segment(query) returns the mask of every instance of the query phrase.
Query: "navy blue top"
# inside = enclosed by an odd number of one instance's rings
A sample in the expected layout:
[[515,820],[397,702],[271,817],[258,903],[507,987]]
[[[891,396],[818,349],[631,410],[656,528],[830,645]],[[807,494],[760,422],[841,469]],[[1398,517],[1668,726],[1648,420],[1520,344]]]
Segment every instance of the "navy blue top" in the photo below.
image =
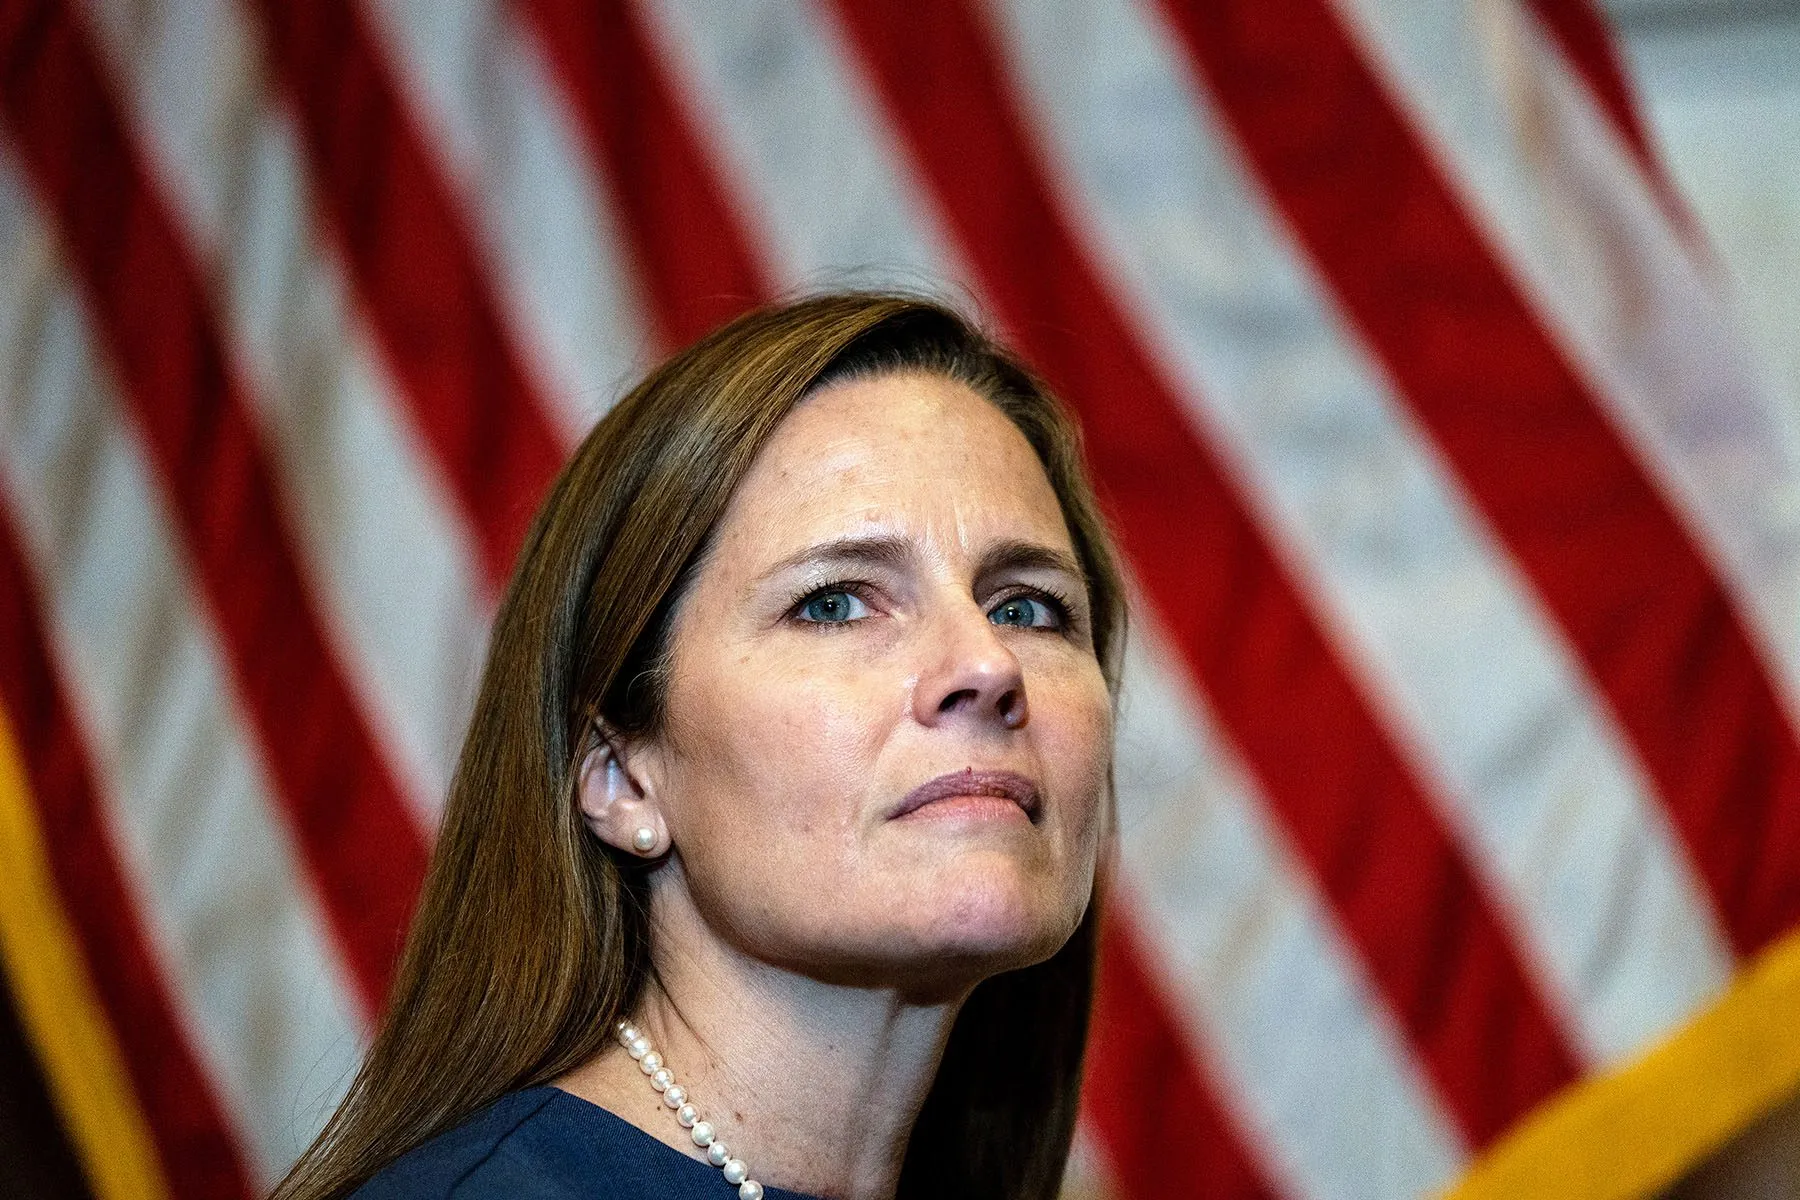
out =
[[[726,1183],[720,1170],[687,1156],[600,1107],[554,1087],[542,1086],[507,1094],[460,1125],[406,1153],[354,1193],[356,1200],[489,1200],[540,1197],[573,1200],[736,1200],[737,1189]],[[766,1186],[766,1200],[812,1200],[800,1194]]]

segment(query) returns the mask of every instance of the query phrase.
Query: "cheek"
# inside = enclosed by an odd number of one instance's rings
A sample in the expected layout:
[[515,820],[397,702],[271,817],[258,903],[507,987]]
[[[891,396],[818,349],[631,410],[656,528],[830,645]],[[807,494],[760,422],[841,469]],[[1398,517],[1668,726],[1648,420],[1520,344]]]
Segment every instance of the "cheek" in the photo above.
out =
[[665,808],[686,856],[736,875],[746,874],[746,862],[764,865],[755,874],[803,857],[815,859],[855,831],[862,790],[891,720],[890,704],[864,681],[849,675],[787,669],[780,663],[744,663],[715,676],[689,679],[671,690],[668,746],[672,754]]
[[688,898],[709,926],[753,954],[784,960],[842,939],[842,914],[861,911],[867,870],[863,841],[868,785],[882,746],[891,732],[895,706],[870,679],[850,671],[821,673],[735,670],[710,680],[692,679],[683,696],[671,688],[663,808],[683,863]]
[[1045,704],[1033,704],[1033,720],[1042,724],[1040,740],[1045,768],[1052,787],[1063,799],[1071,818],[1071,830],[1083,845],[1090,845],[1097,840],[1105,805],[1108,774],[1112,758],[1113,716],[1110,696],[1097,669],[1061,680],[1057,688],[1046,688]]

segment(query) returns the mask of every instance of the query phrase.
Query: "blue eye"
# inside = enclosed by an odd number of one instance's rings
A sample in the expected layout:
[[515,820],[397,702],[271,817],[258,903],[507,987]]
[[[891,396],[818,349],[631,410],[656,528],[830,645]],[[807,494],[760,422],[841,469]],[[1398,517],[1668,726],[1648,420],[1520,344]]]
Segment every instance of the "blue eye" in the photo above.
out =
[[996,625],[1051,629],[1061,628],[1062,623],[1061,614],[1045,601],[1029,596],[1018,596],[1004,601],[988,614],[990,621]]
[[843,623],[868,616],[868,608],[865,602],[850,592],[841,590],[828,590],[816,593],[805,601],[799,608],[798,615],[802,620],[815,623]]

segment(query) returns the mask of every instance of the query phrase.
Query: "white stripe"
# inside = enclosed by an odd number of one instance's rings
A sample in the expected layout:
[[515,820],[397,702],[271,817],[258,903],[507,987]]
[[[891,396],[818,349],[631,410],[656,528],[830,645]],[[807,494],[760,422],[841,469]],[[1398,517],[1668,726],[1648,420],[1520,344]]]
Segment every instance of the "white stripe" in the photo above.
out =
[[[1348,1196],[1413,1194],[1451,1179],[1463,1157],[1455,1135],[1359,969],[1359,960],[1344,946],[1322,901],[1308,890],[1307,877],[1267,826],[1258,799],[1201,728],[1197,712],[1157,663],[1174,661],[1139,649],[1133,653],[1120,740],[1119,776],[1128,880],[1151,924],[1149,940],[1180,984],[1186,1012],[1229,1070],[1233,1086],[1223,1100],[1240,1108],[1298,1195]],[[699,111],[729,148],[723,159],[746,180],[777,228],[771,234],[790,270],[800,274],[846,266],[852,255],[877,264],[905,262],[938,279],[948,262],[929,249],[944,244],[905,168],[888,160],[900,143],[871,102],[853,100],[844,41],[816,9],[787,0],[743,6],[744,29],[715,30],[687,0],[657,0],[659,23],[685,12],[678,36],[690,40],[676,64],[710,64]],[[834,141],[829,155],[796,153],[726,114],[752,102],[758,78],[751,52],[734,68],[733,46],[750,37],[750,27],[780,31],[759,48],[782,73],[783,111],[818,114]],[[858,200],[841,206],[817,201],[838,195],[852,177]],[[1356,1104],[1321,1105],[1320,1097],[1358,1097]]]
[[1109,1176],[1105,1163],[1105,1155],[1094,1142],[1092,1135],[1084,1125],[1078,1125],[1072,1142],[1058,1200],[1108,1200],[1110,1193],[1108,1184]]
[[1552,331],[1715,560],[1773,666],[1793,717],[1800,715],[1800,520],[1800,406],[1775,392],[1774,376],[1752,360],[1725,302],[1665,219],[1612,127],[1541,29],[1511,0],[1336,0],[1352,35],[1362,41],[1476,218],[1514,269]]
[[824,11],[789,0],[757,0],[721,5],[704,0],[639,0],[648,34],[697,120],[698,131],[730,179],[754,241],[786,287],[894,286],[936,292],[969,278],[935,224],[917,217],[927,190],[914,179],[863,77],[853,68],[844,33]]
[[403,402],[354,306],[341,257],[318,235],[301,141],[286,111],[273,105],[255,37],[236,0],[201,0],[174,6],[143,6],[131,0],[85,0],[86,11],[121,89],[128,118],[197,256],[198,273],[213,285],[227,352],[250,376],[245,391],[274,451],[270,459],[299,543],[295,550],[320,599],[327,635],[424,828],[434,828],[473,693],[486,632],[488,606],[470,536],[428,451],[405,423]]
[[113,382],[99,364],[86,318],[10,154],[0,149],[0,344],[0,485],[41,584],[52,653],[70,687],[72,706],[94,756],[102,807],[145,924],[169,978],[174,1005],[260,1180],[272,1182],[317,1130],[356,1066],[360,1035],[342,965],[328,952],[321,919],[276,810],[271,787],[235,706],[221,648],[186,587],[189,576],[141,443],[121,417]]
[[1359,974],[1357,952],[1343,941],[1326,900],[1314,891],[1309,872],[1267,818],[1266,802],[1216,732],[1211,717],[1178,680],[1170,652],[1141,619],[1134,630],[1119,721],[1117,771],[1122,846],[1145,945],[1176,984],[1182,1005],[1228,1085],[1224,1090],[1293,1196],[1349,1198],[1423,1196],[1454,1180],[1466,1158],[1460,1137],[1370,983]]
[[597,161],[563,103],[537,38],[522,27],[519,7],[499,0],[471,0],[450,6],[431,0],[365,0],[375,31],[391,50],[397,76],[441,153],[449,180],[491,258],[497,296],[559,425],[571,442],[585,433],[651,359],[652,342],[620,249],[624,245],[594,165]]
[[1509,915],[1527,957],[1543,969],[1564,1022],[1590,1060],[1612,1061],[1665,1031],[1725,986],[1732,956],[1684,852],[1605,707],[1591,695],[1559,632],[1410,417],[1344,329],[1231,151],[1229,136],[1180,61],[1177,38],[1127,0],[1093,0],[1065,10],[1014,0],[997,6],[1016,67],[1068,182],[1063,189],[1127,302],[1173,367],[1202,431],[1250,485],[1247,490],[1388,716],[1476,867]]

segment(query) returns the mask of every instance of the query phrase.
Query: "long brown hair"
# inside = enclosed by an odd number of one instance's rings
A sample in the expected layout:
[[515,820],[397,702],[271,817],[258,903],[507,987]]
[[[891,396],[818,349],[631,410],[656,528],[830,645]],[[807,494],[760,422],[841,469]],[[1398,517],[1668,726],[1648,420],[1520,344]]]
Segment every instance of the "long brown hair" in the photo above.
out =
[[[581,823],[574,799],[576,771],[600,719],[623,734],[654,734],[663,715],[665,650],[673,612],[733,492],[774,427],[808,393],[834,381],[902,371],[930,372],[964,383],[1002,410],[1034,446],[1058,497],[1090,589],[1096,654],[1115,693],[1126,611],[1116,561],[1083,468],[1076,425],[1019,362],[949,309],[920,297],[836,293],[747,314],[667,361],[624,397],[584,440],[537,515],[499,612],[476,704],[449,793],[443,825],[386,1014],[367,1058],[334,1116],[276,1190],[277,1200],[343,1196],[400,1155],[460,1122],[504,1093],[556,1079],[601,1051],[614,1020],[631,1010],[650,967],[646,871],[606,846]],[[981,982],[957,1017],[943,1062],[913,1132],[898,1188],[902,1197],[1049,1199],[1057,1193],[1072,1135],[1097,946],[1097,895],[1073,938],[1048,961]]]

